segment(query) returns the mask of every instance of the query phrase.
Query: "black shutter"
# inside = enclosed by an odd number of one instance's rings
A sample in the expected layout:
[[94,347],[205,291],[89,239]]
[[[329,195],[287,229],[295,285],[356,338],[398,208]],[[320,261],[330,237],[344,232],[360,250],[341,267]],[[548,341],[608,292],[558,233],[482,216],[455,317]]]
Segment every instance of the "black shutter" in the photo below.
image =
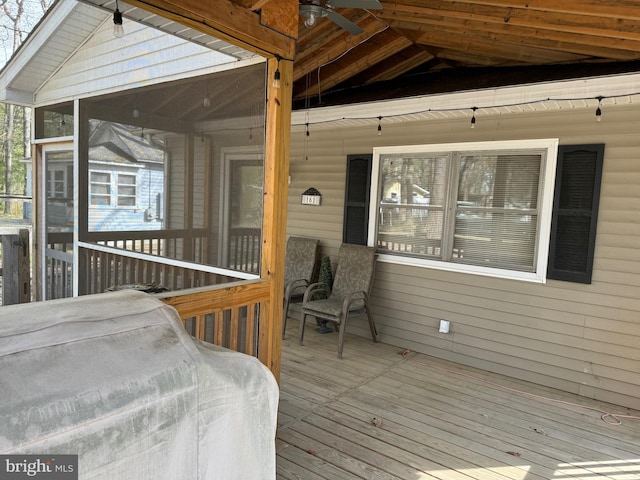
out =
[[349,243],[366,245],[367,241],[371,171],[372,159],[372,154],[366,154],[364,155],[347,155],[347,164],[343,232],[343,243]]
[[559,146],[555,187],[547,278],[582,283],[591,283],[598,211],[604,152],[604,144]]

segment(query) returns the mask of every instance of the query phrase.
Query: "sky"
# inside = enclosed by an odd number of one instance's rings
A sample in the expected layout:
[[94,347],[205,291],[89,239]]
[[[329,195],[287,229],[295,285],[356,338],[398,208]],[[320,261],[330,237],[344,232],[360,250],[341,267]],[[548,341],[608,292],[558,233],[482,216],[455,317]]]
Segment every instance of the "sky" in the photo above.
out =
[[[11,56],[13,49],[13,43],[14,25],[9,15],[5,12],[4,8],[8,8],[13,16],[16,11],[16,0],[6,0],[5,6],[0,9],[0,67],[3,67]],[[28,34],[41,18],[43,14],[42,6],[43,2],[47,6],[52,4],[54,0],[22,0],[24,5],[24,13],[21,24],[17,26],[22,42],[26,38]],[[2,4],[3,0],[0,0],[0,4]]]

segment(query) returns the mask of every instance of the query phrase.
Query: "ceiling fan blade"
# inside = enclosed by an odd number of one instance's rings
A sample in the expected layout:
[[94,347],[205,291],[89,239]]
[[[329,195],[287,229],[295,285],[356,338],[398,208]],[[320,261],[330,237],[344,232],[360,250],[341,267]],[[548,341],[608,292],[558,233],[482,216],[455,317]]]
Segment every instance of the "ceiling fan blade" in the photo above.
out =
[[327,2],[331,7],[336,8],[356,8],[378,10],[382,10],[382,6],[378,0],[331,0]]
[[364,30],[354,23],[349,20],[343,16],[332,10],[327,9],[327,18],[329,19],[339,26],[344,29],[352,35],[357,35],[364,32]]

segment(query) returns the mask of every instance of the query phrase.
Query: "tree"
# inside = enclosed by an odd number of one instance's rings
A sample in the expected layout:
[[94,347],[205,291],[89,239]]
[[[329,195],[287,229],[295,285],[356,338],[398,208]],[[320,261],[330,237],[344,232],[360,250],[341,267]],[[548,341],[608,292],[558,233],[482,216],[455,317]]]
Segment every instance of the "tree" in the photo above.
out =
[[[13,194],[25,194],[25,164],[16,163],[17,159],[27,157],[30,149],[30,141],[29,126],[30,110],[23,106],[16,106],[9,104],[0,104],[0,120],[2,127],[0,138],[0,163],[2,167],[2,176],[0,180],[1,193],[9,197]],[[0,39],[4,47],[4,57],[5,61],[15,52],[24,40],[31,29],[51,5],[52,0],[40,0],[38,3],[26,0],[0,0],[0,6],[4,14],[0,25],[6,34]],[[7,199],[4,204],[4,214],[8,216],[11,212],[11,202]]]

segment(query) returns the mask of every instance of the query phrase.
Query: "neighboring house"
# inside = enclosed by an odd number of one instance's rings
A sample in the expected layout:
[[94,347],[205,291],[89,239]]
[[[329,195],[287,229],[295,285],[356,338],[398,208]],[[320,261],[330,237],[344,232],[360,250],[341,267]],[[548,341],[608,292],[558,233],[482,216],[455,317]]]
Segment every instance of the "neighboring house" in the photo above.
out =
[[[121,125],[104,122],[95,122],[95,128],[91,136],[100,138],[89,140],[93,145],[89,150],[89,231],[159,230],[163,228],[164,204],[163,200],[165,152],[162,145],[153,144],[153,139],[145,137],[143,132],[126,129]],[[73,231],[73,156],[63,152],[59,158],[52,159],[47,166],[46,180],[48,228],[63,231]],[[27,159],[27,178],[30,191],[33,171],[31,159]]]
[[[640,173],[638,126],[640,122],[640,74],[623,75],[445,94],[294,112],[293,121],[287,234],[320,238],[323,254],[335,257],[343,240],[377,246],[379,257],[371,303],[382,342],[625,406],[640,408]],[[321,206],[301,205],[300,194],[312,186],[322,194]],[[369,329],[364,321],[352,323],[350,330],[367,337]],[[440,333],[441,319],[450,322],[450,333]]]

